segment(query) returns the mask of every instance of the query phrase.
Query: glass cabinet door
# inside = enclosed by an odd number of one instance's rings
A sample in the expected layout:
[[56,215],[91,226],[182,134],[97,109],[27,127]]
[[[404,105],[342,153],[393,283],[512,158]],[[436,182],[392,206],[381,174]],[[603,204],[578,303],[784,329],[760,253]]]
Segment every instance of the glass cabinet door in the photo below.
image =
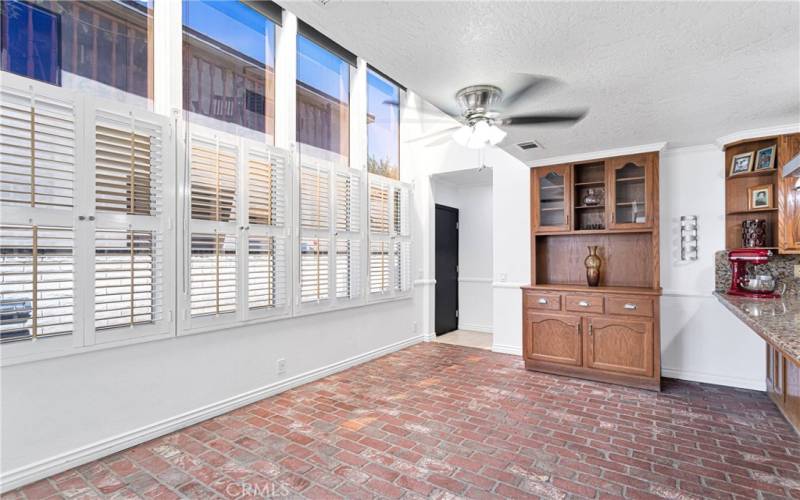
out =
[[568,175],[568,166],[533,168],[534,178],[534,195],[536,210],[536,229],[542,231],[569,231],[569,211],[567,195]]
[[650,212],[651,170],[648,158],[644,155],[616,158],[612,162],[609,171],[610,178],[608,184],[611,191],[611,227],[618,228],[641,228],[650,227],[652,218]]

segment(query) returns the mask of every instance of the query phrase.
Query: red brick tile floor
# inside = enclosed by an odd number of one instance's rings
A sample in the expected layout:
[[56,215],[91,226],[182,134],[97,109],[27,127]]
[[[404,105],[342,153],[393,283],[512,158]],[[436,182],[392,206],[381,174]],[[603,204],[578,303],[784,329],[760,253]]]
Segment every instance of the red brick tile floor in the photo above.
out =
[[661,394],[525,371],[519,357],[445,344],[427,343],[414,346],[38,482],[4,496],[8,498],[108,497],[115,498],[307,497],[312,498],[501,498],[800,498],[800,440],[764,393],[666,379]]

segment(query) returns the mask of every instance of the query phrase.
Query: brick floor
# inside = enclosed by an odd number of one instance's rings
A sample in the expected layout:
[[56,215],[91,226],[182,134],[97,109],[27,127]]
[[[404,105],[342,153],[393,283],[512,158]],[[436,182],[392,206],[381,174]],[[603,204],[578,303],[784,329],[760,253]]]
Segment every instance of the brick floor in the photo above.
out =
[[284,496],[317,498],[526,497],[563,498],[800,498],[800,440],[763,393],[667,380],[661,394],[524,371],[520,358],[445,344],[421,344],[154,440],[9,493],[2,498],[102,497],[139,498]]

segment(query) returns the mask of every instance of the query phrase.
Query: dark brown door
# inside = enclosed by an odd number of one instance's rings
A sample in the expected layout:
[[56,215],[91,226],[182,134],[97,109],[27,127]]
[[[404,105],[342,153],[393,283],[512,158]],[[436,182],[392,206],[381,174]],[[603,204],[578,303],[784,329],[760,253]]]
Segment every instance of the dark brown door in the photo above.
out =
[[530,360],[569,365],[574,366],[581,366],[582,362],[581,347],[581,318],[577,315],[567,315],[527,311],[526,316],[524,345],[525,351],[525,357]]
[[654,334],[652,321],[648,321],[594,317],[587,318],[588,332],[585,341],[586,367],[607,371],[649,377],[653,375],[653,338]]
[[435,333],[439,335],[458,329],[458,267],[459,245],[459,231],[458,227],[459,213],[458,209],[437,204],[435,210]]
[[607,186],[608,191],[607,208],[610,212],[610,228],[619,229],[648,228],[652,226],[652,200],[649,195],[652,191],[652,169],[650,155],[633,155],[629,156],[614,158],[609,162]]
[[568,231],[570,227],[569,214],[570,210],[569,185],[569,165],[559,165],[561,166],[532,168],[532,194],[533,204],[532,223],[535,231]]

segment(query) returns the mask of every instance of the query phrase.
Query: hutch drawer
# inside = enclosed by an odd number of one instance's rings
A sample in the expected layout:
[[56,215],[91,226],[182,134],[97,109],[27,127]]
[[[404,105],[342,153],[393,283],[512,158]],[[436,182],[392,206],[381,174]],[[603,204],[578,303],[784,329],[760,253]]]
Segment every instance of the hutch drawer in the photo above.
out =
[[618,296],[606,296],[606,313],[613,314],[630,316],[653,317],[653,301],[651,298]]
[[556,311],[561,311],[561,294],[541,293],[529,291],[526,291],[524,295],[525,305],[525,309],[534,309]]
[[573,312],[586,312],[602,314],[604,311],[604,306],[603,297],[599,295],[585,295],[569,294],[565,296],[565,310]]

